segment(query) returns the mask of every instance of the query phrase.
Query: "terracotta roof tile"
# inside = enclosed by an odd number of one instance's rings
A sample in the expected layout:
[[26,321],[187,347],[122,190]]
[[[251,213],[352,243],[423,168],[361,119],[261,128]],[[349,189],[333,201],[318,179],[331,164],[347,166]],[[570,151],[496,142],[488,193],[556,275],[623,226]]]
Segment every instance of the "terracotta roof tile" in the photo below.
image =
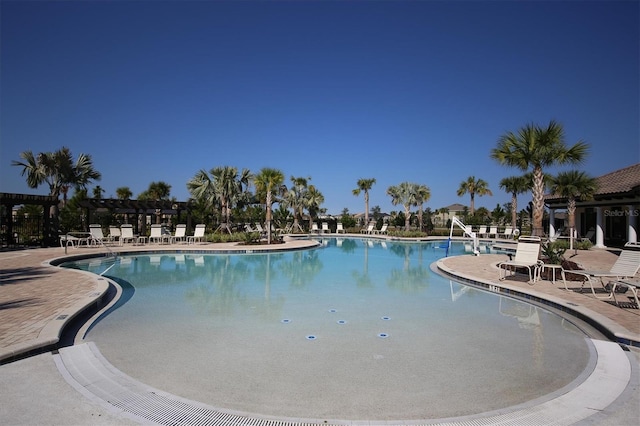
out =
[[640,187],[640,163],[612,172],[596,178],[598,185],[598,189],[596,194],[605,194],[631,192],[635,188]]

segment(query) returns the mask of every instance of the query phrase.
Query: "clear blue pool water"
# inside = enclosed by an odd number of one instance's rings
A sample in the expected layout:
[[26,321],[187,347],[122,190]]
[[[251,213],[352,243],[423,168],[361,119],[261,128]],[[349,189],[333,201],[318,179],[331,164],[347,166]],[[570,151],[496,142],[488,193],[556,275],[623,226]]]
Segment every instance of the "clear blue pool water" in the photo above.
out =
[[[96,342],[104,356],[120,370],[151,386],[217,407],[272,416],[325,419],[423,419],[459,416],[500,409],[548,395],[576,380],[590,363],[589,341],[581,331],[565,319],[538,307],[452,282],[429,269],[432,263],[445,255],[438,242],[410,243],[343,238],[326,238],[321,248],[287,253],[253,254],[199,254],[179,253],[126,255],[114,260],[82,260],[64,266],[103,273],[123,285],[123,300],[89,330],[85,339]],[[464,245],[454,242],[451,254],[464,254]]]

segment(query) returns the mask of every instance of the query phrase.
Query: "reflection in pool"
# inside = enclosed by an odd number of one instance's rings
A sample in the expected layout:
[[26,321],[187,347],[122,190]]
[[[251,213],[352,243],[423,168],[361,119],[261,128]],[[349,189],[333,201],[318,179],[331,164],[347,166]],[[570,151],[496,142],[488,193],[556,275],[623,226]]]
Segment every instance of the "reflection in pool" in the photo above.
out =
[[[427,419],[467,415],[507,407],[541,397],[569,384],[584,371],[590,359],[589,344],[583,333],[566,320],[538,307],[450,281],[431,271],[430,264],[445,255],[438,242],[410,243],[347,238],[326,238],[320,249],[266,254],[208,254],[196,253],[138,254],[121,257],[105,274],[124,286],[124,300],[90,330],[85,339],[96,342],[104,356],[119,369],[145,383],[186,398],[229,409],[274,416],[341,419]],[[86,260],[71,266],[101,273],[111,264]],[[454,254],[464,253],[464,245],[453,244]]]

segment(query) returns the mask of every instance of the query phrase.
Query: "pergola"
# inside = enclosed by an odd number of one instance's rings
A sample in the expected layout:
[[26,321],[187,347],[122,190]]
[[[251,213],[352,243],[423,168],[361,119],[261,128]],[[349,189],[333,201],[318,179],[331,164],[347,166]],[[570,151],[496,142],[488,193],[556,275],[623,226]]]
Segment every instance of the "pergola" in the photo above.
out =
[[4,228],[3,232],[6,236],[8,245],[15,244],[13,228],[13,218],[12,211],[14,206],[19,205],[36,205],[43,206],[44,213],[43,216],[43,244],[49,244],[57,238],[57,230],[52,230],[49,212],[50,208],[59,202],[55,196],[32,195],[28,194],[4,193],[0,193],[0,205],[6,206],[6,217],[3,218],[2,223]]
[[[79,206],[86,210],[87,225],[91,223],[91,217],[97,210],[107,210],[116,214],[131,214],[136,216],[136,224],[141,215],[157,214],[178,215],[183,211],[187,211],[187,228],[191,229],[191,203],[166,200],[132,200],[110,199],[87,199],[79,202]],[[6,236],[8,245],[14,245],[14,225],[12,213],[14,206],[31,204],[43,206],[44,211],[43,218],[43,246],[56,245],[59,231],[53,226],[49,211],[52,206],[56,205],[59,201],[56,197],[52,196],[6,193],[0,193],[0,205],[6,206],[6,217],[2,218],[3,232]],[[146,221],[142,220],[141,225],[142,229],[138,229],[138,232],[145,232]]]
[[[79,206],[87,210],[87,223],[91,223],[91,219],[92,213],[101,210],[107,210],[113,213],[120,214],[132,214],[136,216],[136,223],[141,215],[157,214],[174,215],[178,215],[183,211],[187,211],[187,229],[191,228],[191,202],[180,202],[168,200],[153,200],[93,199],[88,199],[79,201]],[[138,229],[138,232],[144,233],[145,229]],[[145,220],[140,224],[145,227]]]

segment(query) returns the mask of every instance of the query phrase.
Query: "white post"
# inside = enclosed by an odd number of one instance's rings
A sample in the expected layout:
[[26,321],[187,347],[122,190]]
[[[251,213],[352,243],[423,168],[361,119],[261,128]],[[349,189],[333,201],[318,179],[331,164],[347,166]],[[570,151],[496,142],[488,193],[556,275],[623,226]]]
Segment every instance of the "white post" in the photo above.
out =
[[595,248],[605,248],[604,241],[604,235],[603,231],[604,227],[604,218],[603,211],[602,207],[596,207],[595,212],[596,210],[596,231]]
[[628,242],[638,242],[638,217],[640,214],[640,209],[634,209],[634,205],[627,205],[628,217]]
[[555,236],[555,209],[549,209],[549,237],[552,238]]

